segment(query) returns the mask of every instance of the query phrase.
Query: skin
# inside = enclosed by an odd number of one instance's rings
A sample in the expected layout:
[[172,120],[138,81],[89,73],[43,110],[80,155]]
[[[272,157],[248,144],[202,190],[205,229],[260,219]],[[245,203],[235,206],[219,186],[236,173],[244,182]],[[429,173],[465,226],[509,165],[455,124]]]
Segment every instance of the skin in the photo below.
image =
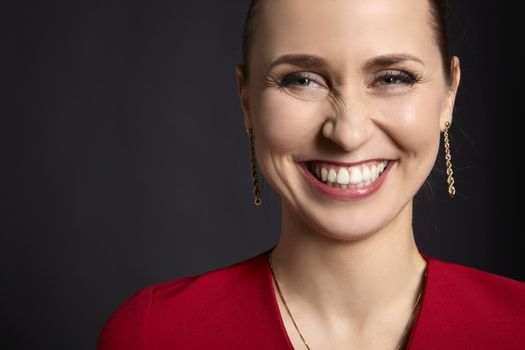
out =
[[[249,79],[237,68],[237,83],[243,109],[245,128],[253,128],[258,165],[265,179],[280,195],[282,202],[282,222],[280,239],[272,253],[273,267],[295,320],[312,349],[394,349],[399,341],[418,294],[426,264],[414,242],[412,226],[412,200],[433,167],[439,147],[440,133],[451,119],[454,101],[460,78],[459,60],[455,57],[451,60],[452,82],[446,80],[438,47],[434,41],[427,1],[418,0],[335,0],[327,1],[305,0],[265,0],[257,18],[253,49],[250,54]],[[377,192],[363,199],[345,200],[329,198],[313,189],[299,169],[299,163],[306,160],[352,163],[372,159],[395,161],[386,180]],[[321,61],[308,65],[293,63],[271,64],[284,55],[313,55]],[[281,303],[281,314],[289,337],[296,350],[305,348]],[[295,80],[284,87],[279,84],[289,73],[299,73],[309,76],[309,82]],[[418,79],[408,82],[398,77],[403,70]]]

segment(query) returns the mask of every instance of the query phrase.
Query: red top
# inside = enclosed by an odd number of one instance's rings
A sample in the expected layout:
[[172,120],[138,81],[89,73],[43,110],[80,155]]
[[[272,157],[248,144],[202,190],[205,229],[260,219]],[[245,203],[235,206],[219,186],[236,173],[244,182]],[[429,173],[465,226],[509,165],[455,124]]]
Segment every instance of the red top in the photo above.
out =
[[[282,321],[272,283],[272,277],[267,258],[264,253],[242,262],[196,276],[181,278],[147,287],[139,291],[122,304],[108,320],[98,339],[97,350],[165,350],[202,349],[257,350],[293,350]],[[411,334],[407,349],[440,350],[494,349],[498,350],[525,349],[525,283],[432,258],[425,257],[428,263],[420,310]]]

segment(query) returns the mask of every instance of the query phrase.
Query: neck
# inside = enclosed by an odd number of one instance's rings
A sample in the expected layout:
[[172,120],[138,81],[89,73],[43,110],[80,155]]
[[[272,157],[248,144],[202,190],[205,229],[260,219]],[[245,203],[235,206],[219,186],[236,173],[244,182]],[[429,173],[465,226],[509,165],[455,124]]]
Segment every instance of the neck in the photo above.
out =
[[373,319],[375,314],[384,314],[385,308],[397,308],[413,305],[419,293],[422,278],[426,263],[419,253],[413,237],[412,224],[412,204],[408,204],[391,223],[380,231],[360,239],[348,241],[337,240],[313,231],[298,218],[293,216],[283,202],[282,228],[280,239],[271,254],[274,270],[286,297],[294,300],[299,304],[309,308],[321,318],[330,321],[345,319],[353,323],[367,319]]

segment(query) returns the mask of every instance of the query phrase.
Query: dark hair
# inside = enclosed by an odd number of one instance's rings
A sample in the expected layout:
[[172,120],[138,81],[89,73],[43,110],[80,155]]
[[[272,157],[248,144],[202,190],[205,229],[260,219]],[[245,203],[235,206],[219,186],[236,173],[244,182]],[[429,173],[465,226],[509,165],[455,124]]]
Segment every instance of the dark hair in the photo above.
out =
[[[428,0],[430,5],[431,25],[434,33],[434,37],[441,53],[443,70],[446,78],[449,83],[451,82],[451,68],[450,63],[451,59],[448,47],[448,40],[446,20],[448,4],[448,0]],[[261,0],[252,0],[249,7],[245,22],[243,34],[243,60],[242,67],[245,79],[248,79],[248,73],[249,55],[254,42],[255,21],[256,15],[262,2]]]

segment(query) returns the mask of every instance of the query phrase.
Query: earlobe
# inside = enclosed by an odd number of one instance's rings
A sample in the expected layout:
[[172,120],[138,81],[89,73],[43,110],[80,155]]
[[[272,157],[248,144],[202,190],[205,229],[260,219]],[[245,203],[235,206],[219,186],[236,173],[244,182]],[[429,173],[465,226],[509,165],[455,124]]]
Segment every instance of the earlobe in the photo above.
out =
[[249,114],[249,104],[247,91],[246,86],[246,81],[243,66],[238,64],[236,67],[236,76],[237,88],[240,100],[240,101],[244,116],[244,124],[246,130],[252,128],[251,122]]

